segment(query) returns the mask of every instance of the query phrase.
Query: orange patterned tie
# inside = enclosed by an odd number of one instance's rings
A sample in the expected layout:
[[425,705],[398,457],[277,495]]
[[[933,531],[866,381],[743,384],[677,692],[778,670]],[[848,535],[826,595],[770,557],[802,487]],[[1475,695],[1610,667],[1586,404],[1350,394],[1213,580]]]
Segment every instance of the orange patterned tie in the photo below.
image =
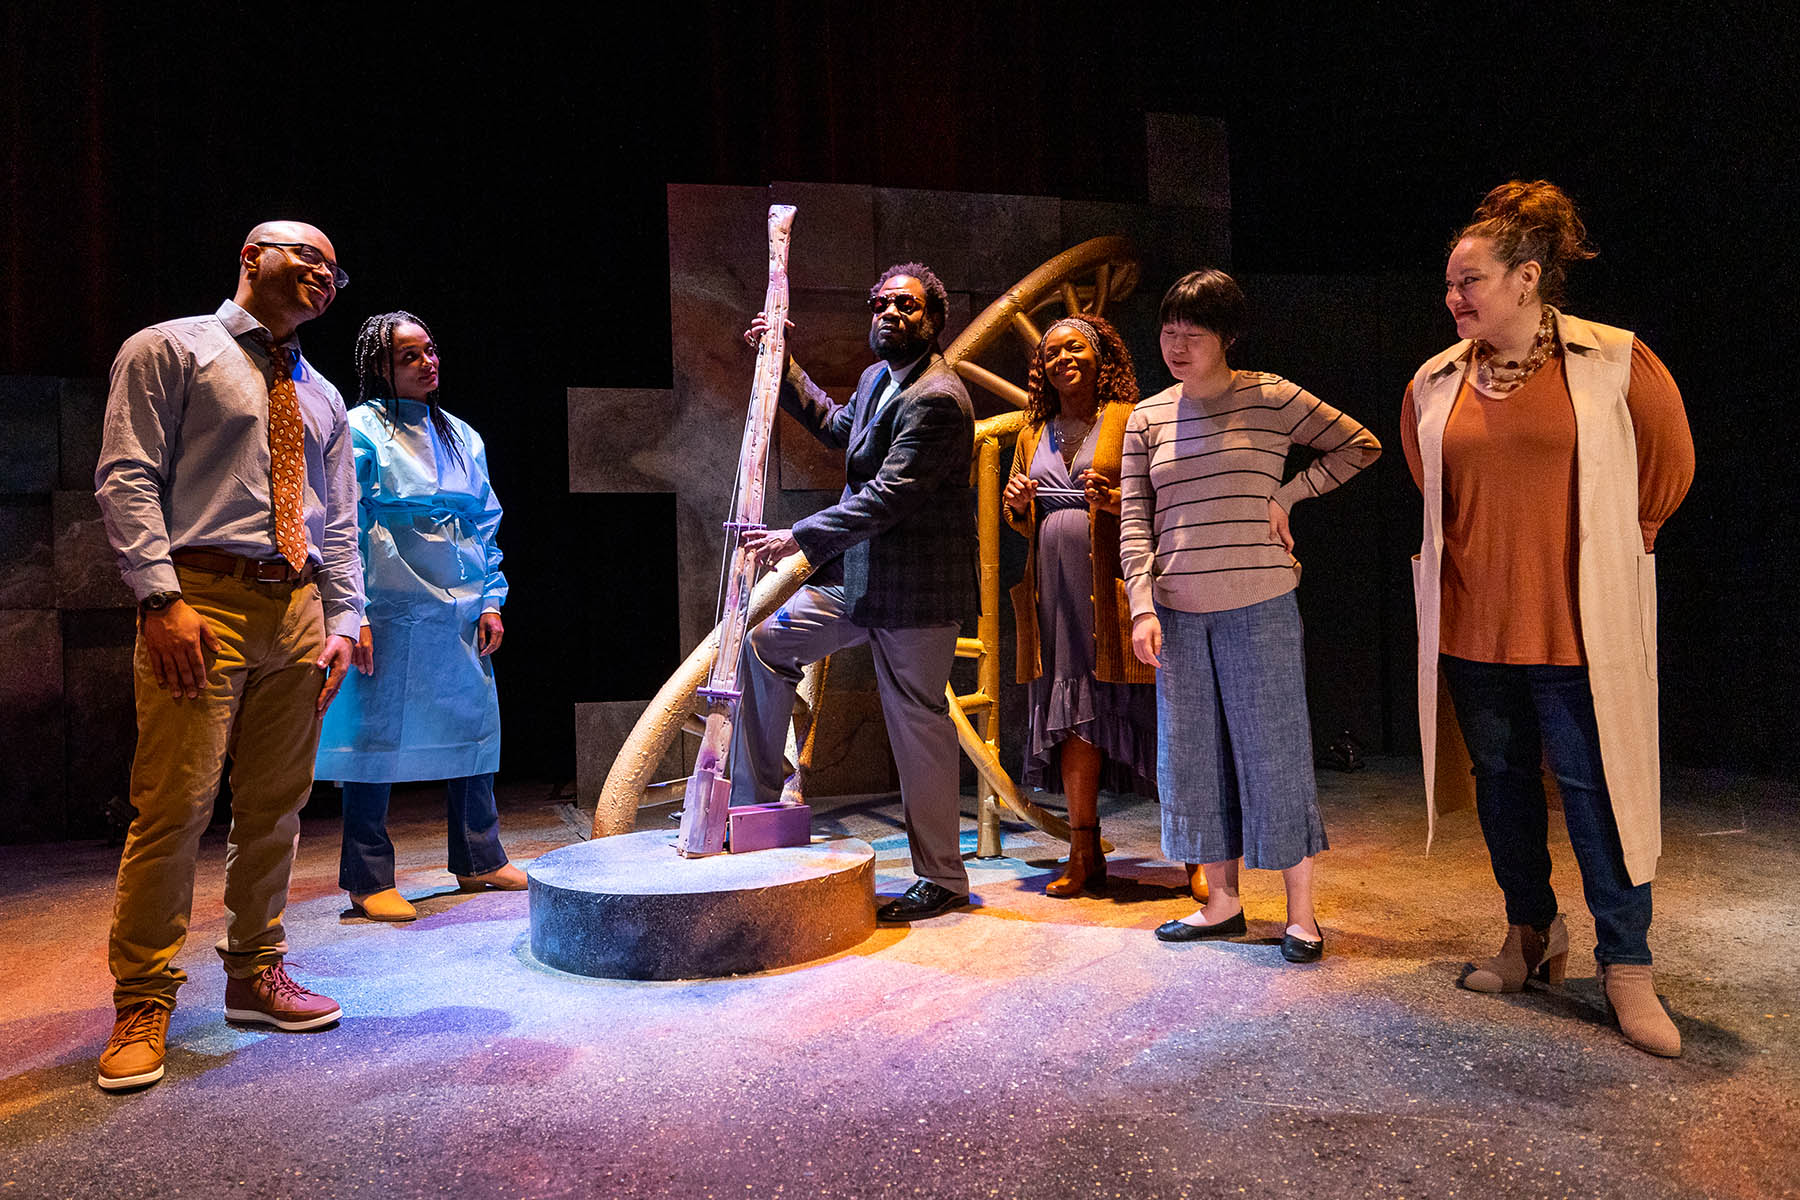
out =
[[302,494],[305,473],[303,428],[296,389],[292,378],[290,352],[287,347],[276,345],[268,331],[256,330],[256,338],[269,354],[273,370],[273,381],[269,391],[268,425],[271,460],[271,490],[277,551],[296,572],[305,568],[307,561],[307,544],[303,521]]

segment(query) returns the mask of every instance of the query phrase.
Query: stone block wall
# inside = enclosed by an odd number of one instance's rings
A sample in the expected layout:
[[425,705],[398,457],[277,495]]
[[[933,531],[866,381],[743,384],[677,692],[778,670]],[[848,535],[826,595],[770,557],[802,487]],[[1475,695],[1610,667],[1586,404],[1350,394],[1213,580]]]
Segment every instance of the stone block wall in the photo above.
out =
[[131,700],[132,604],[105,539],[91,487],[105,393],[100,381],[17,376],[0,378],[0,647],[0,744],[0,841],[37,841],[101,836],[128,811],[125,800],[135,734]]

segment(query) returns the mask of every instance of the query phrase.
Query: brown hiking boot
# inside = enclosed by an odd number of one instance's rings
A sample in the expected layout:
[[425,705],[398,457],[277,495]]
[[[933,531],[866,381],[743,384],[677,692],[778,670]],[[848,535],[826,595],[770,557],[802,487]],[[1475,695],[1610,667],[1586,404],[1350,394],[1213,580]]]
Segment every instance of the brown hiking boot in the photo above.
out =
[[117,1012],[115,1026],[99,1061],[98,1086],[108,1091],[142,1087],[163,1078],[167,1031],[170,1010],[155,1001],[145,1000],[128,1005]]
[[247,978],[228,977],[224,1013],[228,1020],[266,1024],[286,1031],[302,1031],[316,1028],[336,1022],[342,1015],[340,1006],[329,997],[310,991],[289,977],[283,964],[276,963]]

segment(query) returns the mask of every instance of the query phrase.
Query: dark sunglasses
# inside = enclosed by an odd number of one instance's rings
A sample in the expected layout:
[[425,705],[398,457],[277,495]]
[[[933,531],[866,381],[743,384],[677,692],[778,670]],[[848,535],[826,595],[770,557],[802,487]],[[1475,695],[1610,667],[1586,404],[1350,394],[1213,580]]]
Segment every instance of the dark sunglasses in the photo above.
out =
[[921,301],[906,293],[871,295],[867,301],[867,307],[872,314],[880,315],[891,305],[903,316],[908,316],[921,310],[924,306]]

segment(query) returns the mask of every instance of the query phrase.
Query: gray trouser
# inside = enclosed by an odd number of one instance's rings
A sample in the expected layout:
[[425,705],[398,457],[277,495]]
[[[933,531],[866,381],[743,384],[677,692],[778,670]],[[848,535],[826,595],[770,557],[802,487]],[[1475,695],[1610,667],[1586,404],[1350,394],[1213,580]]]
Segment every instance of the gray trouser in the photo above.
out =
[[1294,591],[1237,609],[1194,614],[1156,606],[1164,637],[1158,674],[1158,782],[1162,805],[1162,844],[1165,857],[1176,862],[1211,863],[1240,858],[1252,869],[1285,870],[1329,847],[1318,806],[1305,687],[1303,634]]
[[947,711],[946,689],[960,627],[955,624],[903,629],[864,628],[847,620],[842,588],[807,586],[748,636],[740,671],[742,694],[730,751],[733,805],[778,802],[785,779],[783,756],[796,693],[804,666],[836,651],[869,642],[883,714],[900,781],[903,816],[916,876],[965,895],[970,887],[960,851],[960,763],[956,733]]

